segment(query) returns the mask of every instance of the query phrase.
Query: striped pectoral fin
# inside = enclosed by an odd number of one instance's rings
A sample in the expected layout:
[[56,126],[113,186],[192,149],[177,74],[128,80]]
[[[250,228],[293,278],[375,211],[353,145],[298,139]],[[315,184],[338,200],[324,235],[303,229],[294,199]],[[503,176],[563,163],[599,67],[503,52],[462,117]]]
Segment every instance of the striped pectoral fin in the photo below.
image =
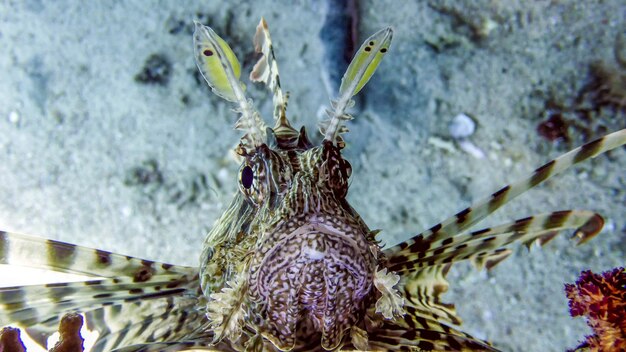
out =
[[[65,286],[58,284],[52,288],[58,289],[65,288],[66,297],[60,291],[53,294],[51,298],[29,299],[35,292],[32,288],[37,288],[37,292],[41,292],[41,287],[32,287],[15,288],[8,292],[0,292],[1,299],[12,297],[14,302],[1,304],[0,321],[12,321],[23,329],[43,346],[50,335],[54,332],[62,317],[71,312],[84,314],[87,328],[99,334],[92,351],[111,351],[120,346],[126,346],[139,343],[152,342],[177,341],[198,331],[207,323],[204,314],[196,309],[198,300],[189,292],[197,292],[198,288],[197,280],[184,284],[167,279],[162,282],[154,281],[153,285],[139,284],[120,284],[106,280],[90,283],[72,283]],[[77,290],[70,294],[72,285]],[[89,290],[79,284],[90,286]]]
[[113,352],[167,352],[190,351],[236,351],[235,349],[219,346],[209,345],[204,341],[181,341],[177,342],[159,343],[143,344],[139,344],[122,348],[116,349]]
[[[115,318],[117,322],[111,322],[113,318],[110,311],[107,318],[102,319],[108,312],[100,312],[100,319],[111,329],[100,335],[92,349],[93,352],[127,350],[143,350],[142,348],[168,347],[155,350],[184,350],[193,346],[209,346],[213,337],[211,333],[204,331],[207,321],[203,312],[197,309],[194,302],[185,302],[185,298],[177,299],[170,298],[165,300],[129,303],[117,308]],[[125,321],[119,318],[120,314],[126,317]],[[93,318],[90,314],[86,314],[87,319]],[[203,336],[196,338],[192,336]]]
[[[475,338],[470,335],[448,326],[435,321],[417,320],[400,324],[393,322],[385,322],[373,332],[369,334],[369,345],[371,349],[391,351],[404,350],[408,347],[416,348],[420,351],[498,351],[487,342]],[[414,317],[405,316],[408,321]]]
[[523,243],[529,248],[535,242],[543,245],[552,239],[559,231],[567,229],[576,229],[573,237],[578,238],[578,244],[585,242],[599,233],[603,226],[605,220],[598,214],[590,211],[574,210],[567,210],[532,216],[499,226],[461,234],[447,239],[429,244],[427,249],[417,252],[405,250],[389,259],[390,269],[402,273],[430,266],[456,262],[469,259],[479,267],[485,266],[491,268],[506,258],[511,253],[504,247],[516,241]]
[[506,186],[426,231],[404,242],[385,250],[386,254],[391,258],[409,253],[418,253],[428,250],[440,249],[439,244],[447,241],[451,241],[454,236],[466,230],[486,217],[514,198],[559,173],[578,163],[594,157],[598,155],[626,144],[626,128],[600,138],[573,150],[549,162],[538,168],[530,175],[516,182]]
[[[86,321],[87,326],[100,332],[101,337],[120,329],[132,322],[141,322],[145,318],[156,312],[156,306],[168,306],[166,301],[176,300],[187,295],[196,296],[199,291],[198,268],[170,265],[50,240],[12,233],[0,232],[0,264],[33,267],[53,271],[94,277],[94,280],[0,288],[0,321],[4,324],[16,324],[24,329],[40,343],[45,344],[46,337],[54,332],[62,316],[67,313],[74,312],[83,313],[88,317]],[[97,320],[98,312],[106,312],[111,313],[103,320]]]
[[[420,351],[496,351],[488,342],[477,339],[468,334],[457,329],[452,326],[461,324],[461,320],[455,316],[453,305],[447,305],[439,301],[439,294],[447,291],[447,281],[441,279],[447,272],[449,265],[432,268],[426,268],[427,274],[420,277],[415,276],[409,282],[405,276],[399,285],[404,285],[404,292],[412,291],[403,307],[406,313],[391,320],[385,319],[380,315],[375,313],[374,308],[368,309],[368,316],[375,321],[371,324],[373,328],[368,331],[369,350],[405,350],[409,347],[416,348]],[[428,287],[432,290],[416,290],[415,286]],[[444,283],[443,287],[437,287]]]
[[0,231],[0,264],[12,265],[50,270],[65,273],[97,277],[129,277],[134,278],[136,282],[142,282],[154,276],[163,275],[193,275],[197,272],[196,268],[160,263],[110,252],[37,237]]
[[410,315],[419,316],[450,324],[459,325],[462,323],[461,319],[457,316],[454,304],[446,303],[442,302],[440,296],[448,290],[449,284],[446,278],[450,265],[439,265],[429,267],[414,271],[405,273],[401,278],[399,285],[400,291],[407,300],[405,308]]
[[177,277],[167,275],[163,277],[158,276],[153,278],[148,282],[136,283],[129,278],[118,278],[80,282],[0,288],[0,321],[17,324],[21,327],[35,327],[43,325],[48,332],[61,316],[71,312],[88,312],[106,306],[171,297],[182,296],[185,292],[196,290],[198,286],[197,279],[191,279],[183,276]]

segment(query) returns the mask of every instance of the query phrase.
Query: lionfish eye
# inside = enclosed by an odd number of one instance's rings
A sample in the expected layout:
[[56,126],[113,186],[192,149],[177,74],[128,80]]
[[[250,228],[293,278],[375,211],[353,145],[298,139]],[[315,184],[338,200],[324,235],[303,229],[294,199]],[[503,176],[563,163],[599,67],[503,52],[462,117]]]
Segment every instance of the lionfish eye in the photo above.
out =
[[242,186],[246,189],[250,189],[252,186],[254,177],[254,173],[251,167],[246,165],[242,170],[241,172],[240,179]]

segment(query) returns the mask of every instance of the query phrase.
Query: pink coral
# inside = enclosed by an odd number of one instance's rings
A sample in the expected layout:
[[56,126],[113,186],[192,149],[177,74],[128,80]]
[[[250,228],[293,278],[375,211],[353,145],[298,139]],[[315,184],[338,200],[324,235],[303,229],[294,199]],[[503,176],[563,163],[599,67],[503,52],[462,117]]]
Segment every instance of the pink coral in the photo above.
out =
[[587,319],[587,324],[592,328],[594,335],[587,336],[585,341],[576,350],[582,349],[601,352],[618,351],[626,351],[626,270],[622,268],[616,268],[598,275],[588,271],[583,271],[575,284],[565,284],[565,290],[569,302],[570,312],[573,317],[584,315]]

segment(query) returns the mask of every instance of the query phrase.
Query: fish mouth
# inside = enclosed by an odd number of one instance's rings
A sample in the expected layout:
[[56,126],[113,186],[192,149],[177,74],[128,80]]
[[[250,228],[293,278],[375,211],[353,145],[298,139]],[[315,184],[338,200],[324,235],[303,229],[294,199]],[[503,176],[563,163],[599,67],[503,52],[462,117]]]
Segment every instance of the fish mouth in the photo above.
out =
[[374,270],[376,262],[364,234],[356,227],[311,221],[291,231],[277,235],[273,244],[251,268],[250,277],[250,297],[264,306],[263,312],[265,324],[262,334],[282,350],[291,350],[297,341],[310,340],[310,336],[299,336],[303,331],[314,332],[321,336],[321,346],[325,349],[332,350],[339,346],[345,333],[359,318],[364,298],[372,291]]

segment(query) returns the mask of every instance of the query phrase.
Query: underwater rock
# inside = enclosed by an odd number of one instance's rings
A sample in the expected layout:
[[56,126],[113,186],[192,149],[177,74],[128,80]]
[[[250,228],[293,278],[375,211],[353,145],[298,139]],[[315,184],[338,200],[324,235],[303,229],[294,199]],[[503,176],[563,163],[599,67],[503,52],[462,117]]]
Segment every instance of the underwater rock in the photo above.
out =
[[153,84],[166,85],[169,81],[171,73],[171,63],[163,55],[157,54],[151,54],[146,61],[140,73],[135,76],[135,81],[146,84]]

